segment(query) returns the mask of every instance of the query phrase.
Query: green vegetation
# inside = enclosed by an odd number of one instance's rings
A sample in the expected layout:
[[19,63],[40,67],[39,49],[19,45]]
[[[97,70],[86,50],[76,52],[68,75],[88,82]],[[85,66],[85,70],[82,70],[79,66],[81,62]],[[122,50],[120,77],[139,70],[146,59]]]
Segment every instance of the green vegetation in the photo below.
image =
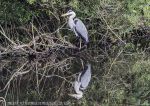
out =
[[[68,103],[72,105],[81,105],[85,106],[89,105],[94,106],[100,105],[104,106],[115,105],[150,105],[150,42],[150,0],[73,0],[1,0],[0,5],[0,77],[1,75],[0,84],[0,106],[1,104],[1,96],[7,101],[34,102],[60,102],[60,101]],[[67,29],[66,19],[60,16],[69,9],[73,9],[77,15],[85,24],[88,30],[90,42],[88,48],[80,51],[76,50],[76,46],[79,46],[78,42],[75,42],[75,37],[73,33]],[[84,63],[88,61],[92,64],[92,79],[88,88],[84,93],[84,97],[80,100],[76,100],[68,96],[68,93],[73,93],[74,91],[71,82],[75,80],[75,75],[82,70],[82,62]]]
[[127,3],[127,13],[129,13],[125,15],[130,22],[135,26],[144,24],[145,25],[150,25],[150,21],[149,18],[150,20],[150,15],[149,10],[150,12],[150,5],[149,7],[150,1],[148,0],[137,0],[139,1],[133,0],[128,0]]
[[8,1],[10,0],[1,0],[0,7],[0,24],[8,24],[15,23],[17,25],[23,24],[28,22],[30,19],[31,21],[32,15],[27,9],[25,5],[21,3],[16,0]]

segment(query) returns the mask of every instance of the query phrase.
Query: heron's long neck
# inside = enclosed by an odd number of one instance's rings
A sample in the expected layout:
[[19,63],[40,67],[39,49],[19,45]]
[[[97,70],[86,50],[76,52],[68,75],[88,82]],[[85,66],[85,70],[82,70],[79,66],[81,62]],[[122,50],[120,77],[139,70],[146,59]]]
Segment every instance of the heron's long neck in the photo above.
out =
[[83,92],[79,90],[76,92],[78,95],[83,95]]
[[74,19],[76,15],[74,14],[73,14],[69,17],[69,21],[70,23],[74,23]]
[[72,14],[69,18],[68,22],[71,29],[73,29],[75,25],[74,20],[73,20],[75,16],[75,14]]
[[69,18],[71,20],[73,20],[75,18],[76,14],[72,14]]

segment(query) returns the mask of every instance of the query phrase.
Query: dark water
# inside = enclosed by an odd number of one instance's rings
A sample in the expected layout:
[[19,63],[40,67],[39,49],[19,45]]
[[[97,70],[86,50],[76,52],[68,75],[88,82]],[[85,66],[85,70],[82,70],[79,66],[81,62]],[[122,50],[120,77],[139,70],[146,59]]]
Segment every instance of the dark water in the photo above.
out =
[[[64,55],[59,51],[45,53],[44,55],[39,53],[38,55],[32,54],[21,54],[9,53],[7,54],[3,53],[1,57],[0,64],[0,77],[1,75],[0,84],[0,96],[5,98],[8,103],[8,104],[14,102],[25,102],[23,101],[32,102],[50,102],[54,101],[63,102],[68,102],[69,104],[69,100],[77,100],[67,94],[71,94],[76,93],[74,89],[74,81],[77,80],[78,76],[80,73],[84,74],[83,71],[87,70],[86,65],[86,63],[91,64],[91,68],[92,78],[90,78],[90,82],[86,90],[84,90],[83,97],[87,96],[86,93],[91,88],[93,77],[95,73],[100,74],[98,73],[103,73],[99,67],[102,67],[103,61],[103,56],[92,57],[91,54],[96,53],[98,52],[93,52],[95,51],[85,49],[85,50],[75,52],[74,56],[69,56],[68,54]],[[93,62],[96,61],[95,63]],[[99,70],[94,70],[97,69]]]
[[[132,91],[133,87],[135,89],[134,83],[136,83],[136,77],[132,71],[134,65],[139,59],[141,57],[143,57],[143,54],[132,54],[132,55],[128,52],[126,52],[124,48],[120,49],[115,48],[111,50],[114,52],[109,52],[108,49],[85,49],[81,51],[70,51],[72,55],[68,52],[66,53],[58,50],[39,53],[36,54],[32,53],[26,53],[20,54],[16,51],[1,55],[0,66],[0,97],[4,97],[8,105],[13,104],[20,105],[25,103],[29,105],[49,105],[53,103],[55,105],[70,105],[74,104],[82,105],[102,103],[111,104],[109,103],[118,104],[122,104],[135,103],[134,101],[130,101],[129,97],[136,97]],[[86,65],[87,63],[91,64],[91,79],[89,83],[87,88],[83,92],[83,97],[79,100],[78,100],[68,95],[73,94],[77,92],[75,92],[73,82],[77,79],[79,74],[86,70]],[[146,60],[149,59],[145,57]],[[141,58],[140,61],[143,59]]]

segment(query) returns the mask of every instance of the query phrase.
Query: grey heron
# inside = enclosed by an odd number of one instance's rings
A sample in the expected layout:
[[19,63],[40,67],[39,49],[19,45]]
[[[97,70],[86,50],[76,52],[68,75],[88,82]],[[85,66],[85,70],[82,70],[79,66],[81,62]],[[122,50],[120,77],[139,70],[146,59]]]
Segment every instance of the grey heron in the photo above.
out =
[[89,84],[89,83],[91,79],[91,64],[87,64],[87,66],[86,64],[87,68],[81,72],[79,74],[77,79],[75,80],[74,85],[74,89],[76,93],[77,94],[68,94],[71,96],[77,99],[79,99],[83,97],[83,90],[85,90]]
[[83,39],[86,45],[89,41],[88,34],[88,32],[85,26],[81,20],[77,18],[74,17],[76,17],[76,13],[74,11],[70,10],[67,12],[68,13],[61,15],[64,17],[65,16],[69,16],[68,23],[71,30],[75,33],[76,37],[79,37]]

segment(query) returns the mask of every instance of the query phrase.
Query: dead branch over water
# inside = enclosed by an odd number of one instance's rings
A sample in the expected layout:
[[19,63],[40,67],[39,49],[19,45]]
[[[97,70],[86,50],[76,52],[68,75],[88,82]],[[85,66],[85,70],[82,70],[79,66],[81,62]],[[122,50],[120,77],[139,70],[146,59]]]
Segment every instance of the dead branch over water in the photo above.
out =
[[[85,52],[87,51],[87,49],[80,51],[80,49],[66,40],[66,37],[61,37],[63,36],[59,35],[59,29],[58,29],[53,33],[43,33],[38,30],[32,23],[30,27],[31,28],[31,32],[28,31],[30,30],[25,30],[25,33],[28,34],[28,42],[25,42],[14,39],[11,35],[16,33],[12,32],[6,33],[4,29],[4,28],[1,27],[1,31],[0,32],[4,38],[6,40],[5,41],[1,47],[0,45],[0,52],[1,50],[0,59],[0,68],[2,71],[0,74],[2,76],[2,80],[0,90],[1,93],[5,93],[5,97],[7,96],[8,92],[12,90],[15,86],[16,87],[18,88],[13,92],[19,92],[22,88],[22,84],[26,87],[31,86],[35,86],[35,87],[31,87],[31,89],[35,89],[36,87],[36,91],[38,91],[39,95],[41,95],[45,88],[49,87],[50,92],[55,92],[59,95],[55,95],[55,93],[52,93],[51,96],[53,98],[59,98],[64,95],[60,92],[66,92],[70,91],[69,86],[71,87],[72,86],[72,82],[71,82],[74,77],[78,72],[71,72],[71,65],[74,64],[74,59],[76,58],[80,58],[80,57],[84,59],[88,57],[89,58],[91,58],[89,54]],[[65,86],[69,87],[65,90],[64,88]],[[49,84],[46,83],[50,80]],[[15,96],[19,96],[19,94]]]

